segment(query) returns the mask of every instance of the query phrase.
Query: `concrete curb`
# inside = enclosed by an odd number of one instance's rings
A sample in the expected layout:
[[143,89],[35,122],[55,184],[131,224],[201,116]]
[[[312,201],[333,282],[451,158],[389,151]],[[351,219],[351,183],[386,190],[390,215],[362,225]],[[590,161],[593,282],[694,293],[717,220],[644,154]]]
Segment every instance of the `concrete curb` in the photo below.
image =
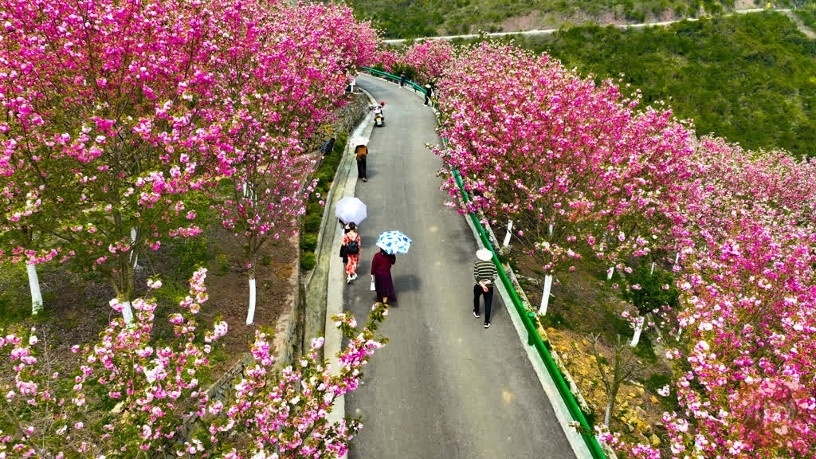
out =
[[[335,256],[339,251],[342,230],[337,222],[332,210],[335,202],[345,196],[354,196],[357,178],[351,171],[354,163],[354,146],[347,144],[332,189],[333,193],[326,201],[321,234],[326,239],[317,245],[321,250],[329,250],[328,271],[326,277],[326,308],[324,354],[330,368],[336,372],[339,367],[337,355],[342,349],[343,336],[339,329],[335,326],[331,316],[344,312],[344,303],[343,290],[345,285],[342,262],[339,256]],[[370,112],[356,129],[350,134],[349,139],[358,136],[369,138],[373,128],[372,116]],[[345,416],[345,402],[344,397],[338,397],[327,419],[331,423],[340,422]],[[366,93],[373,104],[377,102],[370,95]]]

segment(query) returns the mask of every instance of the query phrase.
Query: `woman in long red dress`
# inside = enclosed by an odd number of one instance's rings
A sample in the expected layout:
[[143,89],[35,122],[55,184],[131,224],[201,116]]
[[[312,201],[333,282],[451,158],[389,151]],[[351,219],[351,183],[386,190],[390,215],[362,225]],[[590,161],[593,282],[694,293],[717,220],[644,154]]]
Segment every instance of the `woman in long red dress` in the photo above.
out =
[[360,235],[356,231],[356,227],[355,223],[351,222],[347,224],[348,231],[343,235],[342,245],[347,248],[345,252],[346,258],[345,271],[347,275],[347,283],[349,283],[357,278],[357,274],[356,272],[359,261],[359,255],[362,248]]
[[397,299],[391,274],[391,267],[396,263],[396,256],[392,254],[388,254],[385,250],[382,249],[374,255],[371,265],[371,275],[373,279],[378,300],[382,300],[383,303],[395,303]]

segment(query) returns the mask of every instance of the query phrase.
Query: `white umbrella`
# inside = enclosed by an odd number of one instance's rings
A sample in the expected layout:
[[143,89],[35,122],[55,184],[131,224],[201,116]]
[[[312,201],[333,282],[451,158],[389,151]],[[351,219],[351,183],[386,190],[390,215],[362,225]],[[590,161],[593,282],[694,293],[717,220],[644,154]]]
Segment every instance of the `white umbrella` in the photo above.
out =
[[367,145],[369,141],[369,139],[368,138],[356,135],[357,136],[353,136],[349,141],[349,144],[353,147],[355,147],[361,145]]
[[360,224],[367,216],[367,206],[359,199],[355,197],[347,196],[337,201],[335,205],[335,216],[337,217],[346,223],[353,222],[356,224]]

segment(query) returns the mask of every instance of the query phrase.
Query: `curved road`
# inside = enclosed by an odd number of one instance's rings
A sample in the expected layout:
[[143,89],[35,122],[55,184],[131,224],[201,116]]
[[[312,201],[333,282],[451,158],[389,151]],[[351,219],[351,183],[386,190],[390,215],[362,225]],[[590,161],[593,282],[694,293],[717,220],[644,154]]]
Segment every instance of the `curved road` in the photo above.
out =
[[[424,37],[411,39],[412,42],[418,42],[428,40],[476,39],[483,35],[487,37],[525,36],[550,35],[562,29],[535,29],[533,30],[506,32],[498,32],[478,34],[469,34],[457,35]],[[743,14],[758,13],[768,11],[777,11],[787,15],[796,25],[798,29],[810,39],[816,38],[816,32],[808,27],[795,15],[793,10],[784,8],[775,8],[771,9],[761,8],[752,8],[748,9],[738,9],[722,16],[728,16],[736,14]],[[668,21],[655,22],[631,24],[597,24],[602,27],[613,26],[621,29],[638,28],[643,28],[655,26],[666,26],[675,23],[685,21],[698,21],[700,18],[686,17]],[[387,39],[383,41],[388,44],[400,44],[408,42],[408,39]]]
[[[366,317],[374,298],[369,289],[369,271],[376,238],[383,230],[399,229],[414,239],[409,255],[400,255],[392,271],[399,300],[381,330],[390,340],[365,369],[364,385],[345,399],[345,414],[362,417],[365,427],[355,439],[349,457],[365,459],[398,458],[572,458],[585,453],[564,432],[526,350],[498,293],[496,295],[491,329],[483,329],[483,320],[472,317],[472,266],[477,245],[465,218],[444,206],[445,194],[439,190],[441,161],[426,148],[426,143],[438,143],[433,110],[423,104],[423,99],[408,89],[362,74],[357,83],[378,101],[385,101],[386,127],[371,129],[368,162],[368,182],[356,181],[356,195],[368,205],[368,217],[360,227],[363,244],[358,280],[344,287],[336,287],[343,282],[339,257],[333,257],[330,279],[336,292],[344,288],[344,306],[359,318]],[[356,169],[352,169],[348,187],[355,187]],[[339,248],[339,237],[335,237],[335,253]]]

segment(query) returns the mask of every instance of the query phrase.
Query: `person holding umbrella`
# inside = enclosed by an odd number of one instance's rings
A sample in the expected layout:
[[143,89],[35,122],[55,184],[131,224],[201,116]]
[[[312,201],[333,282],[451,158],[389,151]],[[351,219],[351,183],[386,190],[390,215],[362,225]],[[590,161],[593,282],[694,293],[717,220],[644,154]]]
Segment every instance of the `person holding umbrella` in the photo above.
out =
[[384,249],[381,248],[374,256],[371,263],[371,276],[376,292],[377,300],[387,304],[397,302],[395,290],[391,273],[391,267],[396,263],[396,255],[387,253]]
[[[348,276],[347,283],[357,278],[356,269],[359,259],[359,250],[360,246],[359,241],[351,246],[356,245],[357,253],[350,254],[347,237],[350,232],[357,233],[357,225],[367,217],[367,206],[358,198],[351,196],[347,196],[342,198],[335,203],[335,215],[343,228],[344,233],[340,248],[340,257],[342,258],[344,271]],[[350,265],[349,255],[355,255],[354,265],[349,273],[348,269]]]
[[396,253],[404,254],[407,253],[412,241],[405,235],[398,231],[386,231],[379,236],[375,246],[381,248],[379,252],[375,254],[371,264],[371,277],[377,297],[377,301],[382,300],[383,303],[396,303],[397,299],[391,273],[391,267],[396,263]]

